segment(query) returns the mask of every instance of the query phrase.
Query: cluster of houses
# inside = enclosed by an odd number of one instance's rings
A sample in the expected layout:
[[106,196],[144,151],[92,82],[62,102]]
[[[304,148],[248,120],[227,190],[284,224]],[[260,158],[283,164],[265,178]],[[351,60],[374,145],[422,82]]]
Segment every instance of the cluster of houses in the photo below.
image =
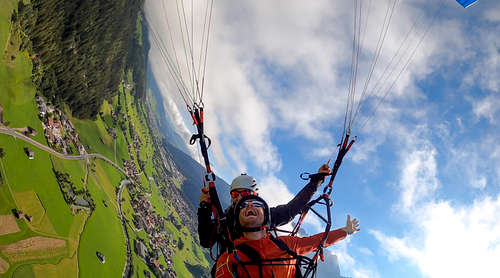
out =
[[13,209],[12,211],[14,215],[17,219],[20,219],[25,218],[28,222],[32,222],[33,218],[33,217],[27,214],[26,214],[21,210]]
[[[187,228],[192,235],[198,235],[197,225],[193,219],[197,219],[196,213],[192,208],[185,200],[185,198],[182,194],[181,190],[172,182],[166,181],[167,186],[160,186],[160,192],[164,200],[170,200],[170,204],[172,205],[179,216],[183,225]],[[173,222],[175,226],[175,221]]]
[[[136,216],[134,222],[135,226],[139,230],[143,229],[146,233],[148,237],[150,247],[152,251],[150,252],[143,241],[138,239],[135,243],[135,250],[139,257],[141,257],[159,277],[177,277],[175,272],[172,267],[172,258],[174,254],[173,248],[169,248],[172,242],[172,238],[165,230],[165,223],[166,219],[155,213],[149,199],[143,195],[138,194],[131,199],[131,204]],[[158,260],[163,254],[168,266],[161,265]]]
[[45,135],[49,144],[66,154],[70,153],[71,151],[70,145],[72,144],[80,154],[85,154],[85,147],[79,142],[78,134],[75,130],[73,125],[66,115],[52,105],[47,104],[43,98],[43,97],[36,95],[36,101],[39,112],[39,116],[41,120]]
[[133,160],[128,160],[122,159],[124,170],[126,173],[128,178],[133,180],[134,183],[140,184],[140,174]]

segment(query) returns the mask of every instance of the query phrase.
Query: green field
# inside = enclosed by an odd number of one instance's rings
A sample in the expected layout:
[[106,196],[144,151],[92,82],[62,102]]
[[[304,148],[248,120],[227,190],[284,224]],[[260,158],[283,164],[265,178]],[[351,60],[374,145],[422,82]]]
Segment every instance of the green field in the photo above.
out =
[[155,208],[158,214],[162,216],[162,217],[166,217],[167,215],[167,208],[161,196],[161,194],[158,188],[158,187],[154,181],[151,181],[152,194],[150,199],[151,203]]
[[38,196],[44,208],[49,219],[58,235],[67,237],[73,220],[69,206],[66,203],[60,191],[58,183],[53,174],[51,161],[48,153],[35,149],[35,159],[32,160],[28,159],[24,152],[24,148],[31,148],[31,145],[6,135],[0,134],[0,144],[7,150],[3,162],[4,167],[10,188],[13,193],[34,190]]
[[[38,117],[38,110],[34,99],[35,91],[31,82],[31,77],[32,65],[27,53],[21,52],[10,52],[10,46],[8,55],[3,55],[6,47],[10,45],[9,35],[10,25],[10,16],[17,1],[7,0],[2,0],[2,6],[0,9],[0,50],[2,50],[0,57],[0,105],[4,107],[3,116],[3,121],[13,128],[20,128],[30,126],[37,130],[37,135],[33,138],[40,143],[45,143],[42,127]],[[17,34],[12,34],[14,39]],[[12,55],[15,59],[11,60]]]
[[[93,197],[96,201],[96,207],[86,224],[85,229],[82,235],[78,252],[79,271],[80,277],[120,277],[124,267],[126,258],[126,252],[125,237],[122,228],[117,209],[111,204],[105,207],[101,200],[104,200],[109,203],[113,202],[105,191],[101,180],[93,174],[92,174],[87,187]],[[98,259],[96,255],[98,251],[104,254],[106,258],[106,263],[102,264]]]
[[77,190],[81,190],[85,188],[84,183],[86,170],[86,162],[83,160],[65,160],[57,158],[53,158],[52,161],[54,169],[58,171],[63,173],[67,173],[70,175],[70,179],[74,186]]
[[74,278],[78,278],[77,272],[75,271],[78,267],[77,263],[76,256],[73,256],[73,258],[61,260],[58,264],[37,264],[33,265],[33,272],[37,278],[50,278],[57,277]]
[[99,153],[112,160],[114,160],[114,151],[113,140],[106,130],[104,122],[100,120],[90,121],[92,120],[80,120],[76,118],[71,118],[71,120],[79,134],[80,141],[85,147],[88,153]]
[[12,278],[35,278],[35,276],[31,265],[25,265],[18,267],[14,272],[12,276]]

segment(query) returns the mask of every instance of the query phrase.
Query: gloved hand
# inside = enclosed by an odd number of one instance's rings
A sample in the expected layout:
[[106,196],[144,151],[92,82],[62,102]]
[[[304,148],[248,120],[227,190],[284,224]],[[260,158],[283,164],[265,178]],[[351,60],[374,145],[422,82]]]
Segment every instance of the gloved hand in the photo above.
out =
[[319,168],[318,173],[327,174],[331,173],[330,172],[330,169],[328,164],[324,164]]
[[209,192],[209,188],[207,187],[202,187],[201,190],[202,193],[200,197],[200,204],[203,203],[210,204],[211,202]]

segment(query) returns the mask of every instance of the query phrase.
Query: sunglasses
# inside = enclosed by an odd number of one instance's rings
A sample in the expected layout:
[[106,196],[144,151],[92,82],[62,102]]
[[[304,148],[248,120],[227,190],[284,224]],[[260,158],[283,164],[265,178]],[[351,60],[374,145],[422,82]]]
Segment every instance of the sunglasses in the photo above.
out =
[[262,202],[255,200],[251,200],[253,201],[246,201],[241,204],[241,208],[244,208],[250,206],[248,205],[252,205],[254,207],[264,207],[264,204]]
[[232,198],[236,198],[238,196],[244,197],[252,194],[252,192],[247,190],[243,191],[232,191],[231,194]]

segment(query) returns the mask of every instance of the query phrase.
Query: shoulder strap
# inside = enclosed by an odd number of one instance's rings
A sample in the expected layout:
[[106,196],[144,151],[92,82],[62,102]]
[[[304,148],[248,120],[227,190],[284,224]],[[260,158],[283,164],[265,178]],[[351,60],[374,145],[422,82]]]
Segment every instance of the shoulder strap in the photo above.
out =
[[273,243],[278,246],[281,250],[285,251],[295,259],[298,259],[299,257],[296,252],[292,251],[286,244],[285,242],[284,242],[280,239],[276,237],[272,236],[270,238]]
[[[259,268],[259,274],[261,278],[263,277],[262,260],[262,259],[258,251],[246,244],[240,244],[235,246],[236,249],[244,254],[250,258],[251,262],[257,264]],[[241,261],[241,260],[238,256],[236,250],[233,253],[233,254],[237,261],[240,263],[247,274],[249,278],[251,278],[249,273],[245,266],[245,263]]]
[[258,251],[246,244],[240,244],[234,247],[240,251],[251,259],[252,262],[257,262],[262,261],[261,257]]
[[277,237],[271,236],[270,238],[272,242],[276,245],[282,250],[286,252],[296,260],[295,268],[295,278],[302,278],[303,276],[301,270],[301,261],[305,258],[302,256],[300,256],[295,252],[289,248],[287,244]]

